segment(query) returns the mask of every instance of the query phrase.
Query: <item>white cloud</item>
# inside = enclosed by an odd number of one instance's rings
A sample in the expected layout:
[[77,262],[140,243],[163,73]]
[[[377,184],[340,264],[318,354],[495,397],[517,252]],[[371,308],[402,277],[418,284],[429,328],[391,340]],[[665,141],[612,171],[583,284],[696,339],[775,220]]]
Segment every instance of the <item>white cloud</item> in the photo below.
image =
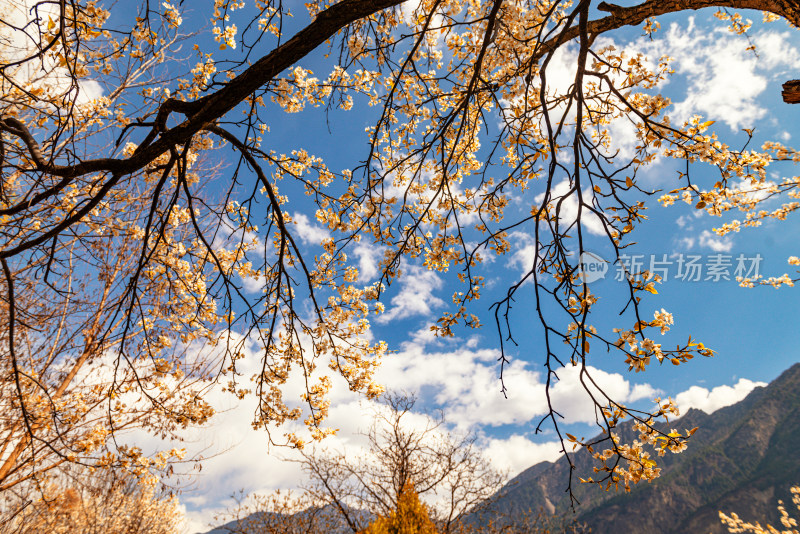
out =
[[587,366],[586,373],[582,375],[580,366],[569,366],[558,371],[559,380],[552,389],[550,395],[555,409],[564,416],[565,422],[570,423],[582,422],[587,423],[595,423],[595,405],[585,388],[589,389],[597,402],[602,405],[607,404],[607,397],[622,403],[655,397],[660,391],[647,384],[632,385],[623,375],[616,373],[609,373],[602,370]]
[[[509,422],[522,423],[536,419],[546,413],[542,374],[525,369],[524,363],[508,369],[508,400],[502,397],[497,380],[496,350],[464,350],[428,352],[421,349],[429,344],[441,344],[420,331],[414,341],[409,341],[401,352],[387,357],[379,372],[379,378],[394,390],[420,391],[421,401],[428,403],[432,399],[424,397],[426,390],[444,410],[448,421],[462,431]],[[304,476],[298,463],[286,460],[299,457],[288,449],[268,448],[265,432],[253,430],[250,423],[255,406],[252,402],[235,400],[228,394],[216,391],[214,399],[224,408],[214,418],[211,425],[189,437],[188,447],[195,451],[204,450],[207,457],[191,492],[184,494],[180,500],[190,508],[186,511],[187,532],[204,530],[215,514],[232,504],[229,495],[241,489],[246,493],[279,489],[296,488]],[[340,432],[325,441],[322,446],[345,452],[351,458],[366,452],[366,442],[361,433],[370,426],[374,412],[386,409],[340,387],[333,400],[328,422]],[[494,467],[512,476],[541,461],[556,461],[559,457],[560,445],[557,441],[535,442],[520,434],[513,434],[507,438],[486,438],[479,442]],[[695,385],[674,397],[682,413],[693,407],[709,412],[742,400],[753,388],[766,383],[742,379],[733,386],[720,386],[710,390]],[[566,423],[593,422],[593,410],[579,382],[579,367],[569,367],[558,372],[560,379],[552,391],[555,406],[566,418]],[[655,396],[662,393],[648,384],[631,384],[624,376],[588,367],[588,371],[605,391],[621,402],[630,402]],[[413,427],[424,427],[428,420],[424,414],[412,412],[405,422]]]
[[693,237],[685,236],[677,240],[677,245],[683,250],[689,250],[693,248],[696,240]]
[[377,316],[375,321],[380,324],[386,324],[393,320],[406,318],[417,315],[428,317],[433,313],[433,308],[445,305],[444,301],[434,295],[435,291],[443,287],[443,282],[436,273],[421,266],[412,265],[406,268],[400,279],[400,288],[398,292],[392,299],[387,311]]
[[710,390],[697,386],[693,386],[675,396],[675,401],[679,409],[681,414],[685,414],[690,408],[696,408],[710,414],[719,409],[736,403],[742,400],[756,387],[763,387],[768,384],[764,382],[756,382],[742,378],[737,383],[732,386],[724,385],[716,387]]
[[315,224],[311,223],[307,215],[299,212],[292,214],[292,219],[295,225],[295,230],[293,233],[298,236],[306,245],[319,245],[324,240],[330,238],[330,233],[325,229]]
[[[564,231],[569,225],[574,223],[578,216],[578,211],[579,201],[577,191],[571,191],[572,187],[569,180],[565,179],[551,188],[550,195],[550,204],[554,208],[559,207],[559,230]],[[584,206],[581,215],[582,228],[592,234],[597,235],[605,235],[605,230],[602,222],[597,215],[591,212]],[[593,193],[589,188],[582,192],[582,196],[584,203],[591,204]],[[541,193],[533,199],[536,204],[541,204],[545,198],[545,193]]]
[[[32,0],[23,0],[18,2],[0,1],[0,55],[6,63],[23,60],[34,55],[42,46],[43,25],[50,19],[58,20],[58,3],[45,3]],[[21,63],[4,71],[4,76],[14,81],[17,85],[43,89],[51,97],[66,95],[80,106],[103,96],[103,88],[97,81],[85,79],[78,81],[77,90],[73,86],[73,78],[65,67],[59,66],[55,58],[46,56]]]
[[540,387],[539,373],[527,370],[522,362],[507,367],[504,376],[505,383],[508,390],[508,399],[503,397],[498,377],[499,369],[497,362],[498,352],[494,350],[475,350],[460,348],[450,351],[430,352],[417,345],[407,344],[402,352],[385,358],[378,373],[378,379],[389,387],[408,390],[430,391],[436,404],[447,407],[448,419],[459,427],[468,428],[477,425],[496,425],[526,422],[546,412],[546,402]]
[[241,277],[242,286],[245,291],[249,293],[258,293],[263,291],[265,287],[266,278],[262,276],[252,277]]
[[[513,252],[508,262],[509,265],[520,269],[523,275],[532,270],[537,251],[537,244],[532,235],[524,232],[515,231],[508,235],[508,240],[512,245]],[[489,255],[494,254],[490,250]]]
[[75,101],[79,104],[85,104],[103,96],[104,92],[101,84],[94,80],[81,80],[78,82],[80,91]]
[[724,122],[733,130],[753,126],[768,113],[759,103],[759,97],[777,77],[800,66],[800,54],[796,48],[790,45],[790,34],[771,31],[761,31],[754,34],[752,38],[757,48],[758,57],[748,47],[748,40],[730,33],[724,28],[717,28],[710,32],[696,25],[692,16],[687,24],[672,23],[663,38],[644,44],[650,56],[656,57],[666,54],[675,59],[671,64],[677,74],[685,76],[688,82],[686,98],[676,103],[670,115],[681,122],[698,113],[710,119]]
[[608,152],[609,155],[614,155],[623,161],[630,161],[635,155],[636,146],[640,144],[635,124],[627,117],[623,117],[612,121],[607,127],[611,138],[613,140],[611,148]]
[[729,236],[720,237],[707,230],[703,230],[699,236],[698,242],[700,247],[708,248],[715,252],[730,252],[733,246],[733,241]]
[[359,280],[364,283],[373,280],[378,273],[378,265],[383,256],[383,249],[379,246],[367,243],[360,243],[353,248],[352,252],[358,259]]
[[[655,66],[654,61],[663,56],[672,57],[671,66],[679,77],[685,77],[687,83],[685,99],[680,100],[678,95],[671,95],[675,104],[668,112],[674,123],[680,123],[698,113],[710,119],[724,122],[733,130],[753,126],[768,113],[760,104],[759,96],[769,87],[779,88],[779,83],[800,67],[800,51],[791,44],[793,39],[791,33],[772,30],[762,30],[748,34],[757,51],[747,50],[751,43],[742,36],[732,34],[725,28],[718,27],[711,30],[697,25],[694,17],[689,17],[688,22],[672,23],[667,30],[656,34],[653,40],[643,37],[631,42],[621,44],[607,38],[599,38],[596,44],[598,48],[611,45],[631,58],[640,52],[646,54],[645,66],[651,69]],[[614,140],[614,148],[621,148],[621,155],[629,157],[637,140],[628,126],[618,119],[608,126]],[[560,83],[572,83],[570,77],[556,76]],[[574,60],[571,64],[560,68],[574,70]],[[677,77],[660,82],[661,88]]]
[[[423,13],[427,14],[424,9],[422,0],[409,0],[402,3],[400,7],[403,22],[414,30],[420,30],[421,26],[418,22],[415,13],[422,7]],[[444,51],[444,46],[440,32],[429,32],[427,42],[428,46],[432,46],[434,50]],[[441,28],[446,25],[446,20],[438,10],[431,18],[429,28],[436,29]]]
[[[419,335],[420,343],[406,342],[399,353],[385,357],[377,374],[378,380],[391,388],[432,392],[436,404],[447,408],[448,419],[459,427],[468,428],[484,425],[495,426],[510,424],[522,424],[536,420],[548,412],[544,378],[540,372],[531,370],[524,361],[515,361],[505,367],[503,376],[507,398],[502,395],[499,379],[499,351],[492,349],[468,349],[461,344],[456,348],[448,351],[445,346],[428,347],[431,341],[427,336]],[[565,423],[595,422],[595,414],[592,402],[581,383],[580,368],[569,366],[558,371],[558,379],[551,388],[551,397],[555,409],[565,416]],[[586,372],[601,389],[617,402],[630,402],[656,396],[660,392],[648,384],[633,385],[622,375],[603,371],[589,366]],[[603,398],[594,386],[589,385],[599,400]],[[590,384],[588,377],[584,376],[585,383]]]
[[427,328],[422,328],[410,333],[410,338],[401,343],[401,348],[406,351],[412,351],[415,349],[421,349],[425,347],[443,344],[444,340],[436,336],[435,332]]
[[740,191],[746,194],[744,198],[754,201],[762,201],[768,198],[773,193],[769,190],[777,184],[771,181],[766,181],[762,183],[754,183],[747,179],[743,179],[734,184],[732,188],[733,191]]
[[662,392],[649,384],[645,383],[646,384],[635,384],[630,393],[628,397],[628,401],[631,402],[644,399],[653,399]]
[[182,495],[178,505],[178,511],[181,515],[183,519],[178,531],[187,534],[205,533],[214,525],[218,524],[214,517],[221,511],[211,509],[200,511],[190,511],[186,506],[184,502],[185,499]]
[[784,74],[794,72],[792,71],[800,66],[800,51],[790,44],[794,40],[790,32],[781,32],[771,30],[757,32],[752,38],[759,56],[759,67],[779,71],[775,74]]
[[507,473],[509,477],[514,477],[522,471],[540,462],[554,462],[561,456],[561,444],[557,441],[552,441],[539,443],[534,442],[519,434],[515,434],[505,439],[489,439],[484,449],[485,455],[496,469]]

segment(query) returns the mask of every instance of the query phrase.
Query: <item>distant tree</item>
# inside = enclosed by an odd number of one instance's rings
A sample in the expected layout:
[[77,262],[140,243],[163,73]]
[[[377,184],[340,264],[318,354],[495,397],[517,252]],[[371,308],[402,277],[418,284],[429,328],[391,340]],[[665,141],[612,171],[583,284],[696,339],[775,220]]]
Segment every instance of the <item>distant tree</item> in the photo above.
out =
[[[728,527],[729,532],[734,533],[775,534],[800,534],[798,518],[791,517],[784,506],[784,502],[778,501],[778,510],[781,515],[781,523],[785,528],[781,531],[768,524],[763,528],[759,522],[753,523],[745,522],[735,512],[728,516],[720,510],[719,515],[722,523]],[[792,500],[798,511],[800,511],[800,486],[791,487]]]
[[[373,423],[367,432],[368,450],[358,456],[349,451],[316,450],[304,453],[303,467],[308,479],[304,489],[318,502],[324,502],[339,512],[352,531],[357,532],[365,528],[364,521],[372,517],[403,519],[407,510],[414,517],[430,516],[438,531],[444,534],[458,532],[467,515],[489,504],[489,500],[501,487],[505,477],[493,468],[474,442],[474,436],[456,437],[446,432],[443,419],[426,418],[414,421],[412,411],[415,401],[412,396],[389,394],[384,397],[384,409],[377,411]],[[415,504],[422,496],[429,504]]]
[[184,520],[176,497],[159,491],[159,482],[154,478],[136,479],[127,475],[120,479],[108,471],[99,470],[95,474],[73,467],[69,476],[64,475],[40,488],[19,488],[13,492],[4,492],[4,500],[0,502],[0,534],[99,534],[104,533],[145,534],[179,534]]
[[419,500],[419,496],[413,488],[413,484],[409,482],[402,489],[397,501],[396,508],[390,512],[388,516],[380,516],[373,520],[360,534],[439,534],[430,516],[429,508]]
[[531,510],[517,511],[512,513],[508,512],[502,514],[494,513],[490,508],[486,514],[480,514],[478,521],[472,521],[458,532],[458,534],[589,534],[591,529],[588,525],[579,521],[571,511],[561,516],[552,515],[543,509],[537,511]]
[[231,534],[315,534],[335,531],[338,521],[336,515],[311,501],[306,494],[278,491],[268,494],[236,495],[237,504],[229,511],[215,518],[215,521],[222,524],[215,527]]

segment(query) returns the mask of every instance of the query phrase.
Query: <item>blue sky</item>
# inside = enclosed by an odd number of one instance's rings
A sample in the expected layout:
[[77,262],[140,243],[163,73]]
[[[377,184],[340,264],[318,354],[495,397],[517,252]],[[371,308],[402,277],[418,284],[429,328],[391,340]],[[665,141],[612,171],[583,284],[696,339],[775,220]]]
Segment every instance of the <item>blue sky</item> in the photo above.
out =
[[[792,273],[786,257],[800,254],[797,216],[720,238],[710,231],[722,222],[680,202],[666,209],[655,202],[657,195],[649,200],[648,221],[638,227],[628,254],[670,259],[669,278],[641,307],[646,317],[663,308],[674,314],[675,327],[659,341],[666,346],[683,343],[690,334],[716,351],[715,358],[698,358],[680,366],[653,364],[646,373],[632,374],[618,356],[597,352],[589,357],[597,378],[616,399],[643,407],[657,395],[676,398],[681,408],[697,407],[709,412],[742,399],[755,385],[769,381],[798,360],[800,302],[794,288],[739,288],[735,281],[676,281],[678,256],[700,255],[704,265],[711,255],[764,257],[759,269],[766,276]],[[378,376],[388,389],[417,392],[422,410],[443,410],[454,432],[475,432],[493,461],[512,475],[537,462],[557,458],[558,449],[547,423],[539,436],[533,430],[544,414],[541,335],[533,318],[533,299],[528,285],[516,305],[512,324],[520,345],[510,350],[511,363],[506,372],[507,399],[500,393],[498,339],[488,307],[521,272],[534,251],[529,229],[523,228],[512,238],[512,251],[486,264],[488,291],[473,309],[488,326],[478,331],[457,330],[455,339],[433,338],[428,327],[446,309],[454,289],[451,275],[436,274],[413,262],[404,265],[405,277],[383,294],[386,313],[372,321],[371,337],[387,341],[393,353],[386,357]],[[772,139],[791,145],[799,139],[800,107],[781,103],[779,84],[800,74],[800,35],[781,21],[762,25],[759,12],[746,14],[755,22],[748,35],[758,49],[755,56],[746,37],[732,34],[708,11],[664,17],[651,41],[638,28],[603,36],[618,46],[644,51],[649,57],[672,56],[675,73],[660,90],[675,103],[668,114],[681,121],[696,113],[716,122],[714,129],[724,141],[735,147],[748,139],[740,128],[755,128],[753,147]],[[202,529],[232,493],[296,487],[302,476],[288,449],[268,448],[265,434],[249,428],[254,406],[248,399],[239,403],[219,391],[210,395],[221,410],[209,427],[191,434],[187,447],[208,457],[192,488],[181,496],[193,528]],[[280,153],[301,147],[324,159],[332,169],[352,168],[367,157],[366,127],[374,123],[377,110],[358,103],[351,112],[310,109],[292,115],[273,109],[264,146]],[[366,429],[375,406],[340,387],[332,393],[331,424],[341,430],[324,445],[357,453],[365,443],[357,431]],[[572,369],[565,369],[554,391],[556,406],[567,418],[565,430],[588,437],[597,433]],[[605,333],[619,324],[616,317],[624,284],[614,280],[614,265],[606,277],[590,287],[602,297],[591,323]],[[311,255],[328,231],[318,225],[299,191],[281,189],[292,198],[287,207],[297,223],[296,232]],[[669,190],[677,186],[677,162],[662,159],[641,173],[639,183],[648,188]],[[361,267],[362,282],[370,282],[377,272],[371,267],[380,252],[366,242],[351,252]],[[330,63],[319,50],[299,64],[321,78],[330,70]],[[586,248],[608,259],[611,247],[590,230]],[[692,168],[694,180],[701,185],[716,182],[713,171],[698,164]],[[623,152],[632,150],[632,139],[620,130],[616,139]],[[795,172],[790,164],[774,164],[772,178]],[[569,50],[553,61],[569,77]],[[185,15],[190,26],[201,26],[200,12]],[[257,348],[251,345],[248,362],[258,362]],[[530,196],[513,209],[529,211]],[[301,6],[292,25],[306,20]]]

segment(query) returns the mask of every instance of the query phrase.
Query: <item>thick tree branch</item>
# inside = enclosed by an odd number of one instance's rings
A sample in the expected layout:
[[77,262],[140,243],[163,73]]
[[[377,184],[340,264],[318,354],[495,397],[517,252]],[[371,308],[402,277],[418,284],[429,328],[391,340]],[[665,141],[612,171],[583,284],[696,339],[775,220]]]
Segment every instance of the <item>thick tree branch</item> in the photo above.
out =
[[[794,25],[800,28],[800,4],[793,0],[649,0],[644,3],[628,7],[624,7],[602,1],[597,7],[601,11],[611,12],[610,16],[588,22],[587,30],[590,35],[595,35],[618,29],[624,26],[637,26],[649,18],[687,10],[696,10],[715,7],[719,8],[750,9],[769,12],[784,18]],[[572,26],[557,36],[542,44],[542,54],[553,48],[578,37],[580,30],[579,26]]]
[[[314,21],[287,42],[262,58],[219,90],[194,102],[182,102],[171,99],[166,101],[159,112],[154,129],[137,151],[129,159],[102,158],[64,166],[47,163],[43,158],[36,142],[25,127],[18,120],[7,118],[0,122],[0,129],[19,136],[26,144],[38,170],[64,178],[58,184],[18,205],[7,208],[8,213],[19,212],[57,193],[69,184],[71,178],[98,172],[109,172],[113,175],[102,185],[98,194],[78,212],[68,217],[52,230],[36,239],[0,252],[0,257],[10,257],[47,240],[78,220],[103,198],[122,176],[137,172],[173,147],[188,142],[191,137],[230,111],[256,90],[266,84],[281,72],[305,56],[348,24],[399,4],[404,0],[345,0],[320,13]],[[170,129],[164,129],[169,113],[174,110],[186,114],[189,119]]]
[[[128,159],[104,158],[90,160],[73,165],[40,164],[31,148],[32,156],[41,170],[55,176],[69,178],[97,172],[109,172],[120,175],[126,175],[139,171],[171,147],[183,144],[207,125],[215,121],[237,106],[254,91],[266,84],[283,71],[304,57],[349,24],[399,4],[404,0],[345,0],[318,14],[315,20],[284,44],[269,53],[217,91],[194,102],[183,102],[168,100],[163,104],[154,129],[163,128],[171,111],[177,111],[186,114],[188,119],[174,127],[163,131],[156,141],[149,142],[151,137]],[[9,128],[7,124],[0,123],[0,129],[18,135],[17,128]]]
[[791,80],[784,83],[782,87],[782,95],[784,102],[792,104],[800,103],[800,80]]

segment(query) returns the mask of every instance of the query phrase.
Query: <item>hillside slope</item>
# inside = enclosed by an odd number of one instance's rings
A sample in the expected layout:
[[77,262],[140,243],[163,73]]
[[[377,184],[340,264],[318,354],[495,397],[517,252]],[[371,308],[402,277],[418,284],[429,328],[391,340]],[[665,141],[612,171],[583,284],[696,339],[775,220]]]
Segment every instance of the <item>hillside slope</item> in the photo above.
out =
[[[626,532],[674,534],[692,532],[717,534],[727,532],[719,521],[718,511],[736,511],[741,517],[779,525],[776,507],[778,498],[791,503],[788,487],[800,482],[800,364],[796,364],[766,387],[756,389],[740,402],[709,415],[693,409],[670,426],[681,429],[699,427],[686,452],[678,455],[669,454],[659,460],[663,468],[661,477],[651,484],[639,484],[629,493],[604,492],[593,485],[580,485],[575,492],[582,504],[577,508],[578,520],[587,523],[595,534]],[[545,462],[533,466],[516,477],[497,495],[496,508],[504,514],[515,514],[528,509],[544,509],[556,514],[568,511],[569,501],[565,491],[568,474],[568,463],[563,458],[554,463]],[[585,450],[574,456],[578,476],[591,476],[593,460]],[[624,439],[633,438],[630,425],[621,425],[620,432]]]

